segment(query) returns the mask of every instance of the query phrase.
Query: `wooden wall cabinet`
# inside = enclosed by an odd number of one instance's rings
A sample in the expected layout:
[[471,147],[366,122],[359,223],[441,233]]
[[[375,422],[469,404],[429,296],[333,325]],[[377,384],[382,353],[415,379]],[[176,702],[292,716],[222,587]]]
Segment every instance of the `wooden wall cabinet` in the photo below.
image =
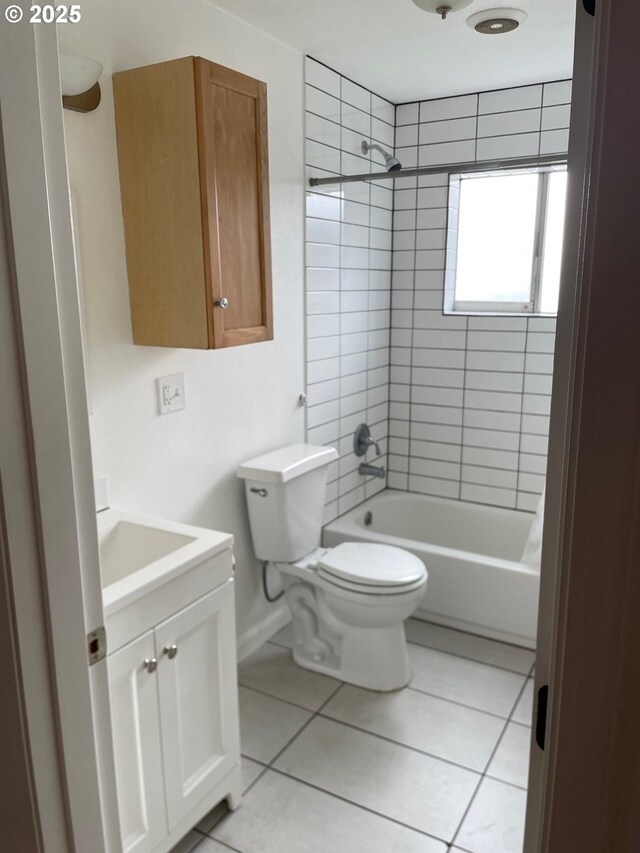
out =
[[135,344],[208,349],[272,340],[272,308],[266,83],[197,57],[187,57],[114,74],[114,102],[133,334]]

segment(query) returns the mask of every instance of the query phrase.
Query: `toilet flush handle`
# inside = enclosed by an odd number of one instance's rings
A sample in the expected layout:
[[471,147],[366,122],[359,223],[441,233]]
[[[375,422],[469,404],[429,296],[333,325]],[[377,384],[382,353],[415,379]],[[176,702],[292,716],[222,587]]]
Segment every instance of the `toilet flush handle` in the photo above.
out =
[[251,487],[250,490],[251,493],[256,494],[261,497],[266,497],[268,496],[268,492],[266,488],[261,488]]

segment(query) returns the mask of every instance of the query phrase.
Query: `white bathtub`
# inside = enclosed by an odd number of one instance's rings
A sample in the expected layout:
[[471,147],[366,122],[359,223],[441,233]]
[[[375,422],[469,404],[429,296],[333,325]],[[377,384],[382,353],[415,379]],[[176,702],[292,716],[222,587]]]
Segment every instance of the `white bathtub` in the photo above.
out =
[[[520,560],[534,518],[532,514],[389,490],[385,490],[324,527],[323,544],[328,547],[347,541],[374,541],[410,550],[424,561],[429,575],[426,593],[415,617],[530,648],[535,648],[539,582],[539,569],[523,564]],[[371,513],[371,524],[364,523],[367,513]]]

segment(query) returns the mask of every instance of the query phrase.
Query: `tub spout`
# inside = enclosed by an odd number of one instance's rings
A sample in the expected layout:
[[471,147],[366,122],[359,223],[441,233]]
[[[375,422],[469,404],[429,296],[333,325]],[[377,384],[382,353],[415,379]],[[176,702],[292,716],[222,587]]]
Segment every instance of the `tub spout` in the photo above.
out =
[[366,463],[361,463],[358,468],[358,473],[364,476],[371,476],[379,478],[384,478],[386,473],[384,467],[380,467],[376,466]]

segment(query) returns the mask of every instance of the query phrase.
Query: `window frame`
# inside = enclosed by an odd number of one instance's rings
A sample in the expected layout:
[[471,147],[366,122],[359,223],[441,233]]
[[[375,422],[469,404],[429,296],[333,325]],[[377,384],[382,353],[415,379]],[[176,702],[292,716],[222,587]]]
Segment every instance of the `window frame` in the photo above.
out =
[[[542,278],[544,251],[547,229],[550,174],[567,171],[567,161],[562,161],[556,165],[476,170],[450,174],[448,186],[448,214],[446,252],[444,313],[449,315],[532,316],[555,317],[558,311],[544,312],[540,310],[542,291]],[[527,174],[536,173],[539,177],[530,285],[530,299],[525,302],[455,300],[457,273],[458,232],[460,203],[460,188],[462,180]],[[456,203],[452,203],[452,198],[456,198]]]

